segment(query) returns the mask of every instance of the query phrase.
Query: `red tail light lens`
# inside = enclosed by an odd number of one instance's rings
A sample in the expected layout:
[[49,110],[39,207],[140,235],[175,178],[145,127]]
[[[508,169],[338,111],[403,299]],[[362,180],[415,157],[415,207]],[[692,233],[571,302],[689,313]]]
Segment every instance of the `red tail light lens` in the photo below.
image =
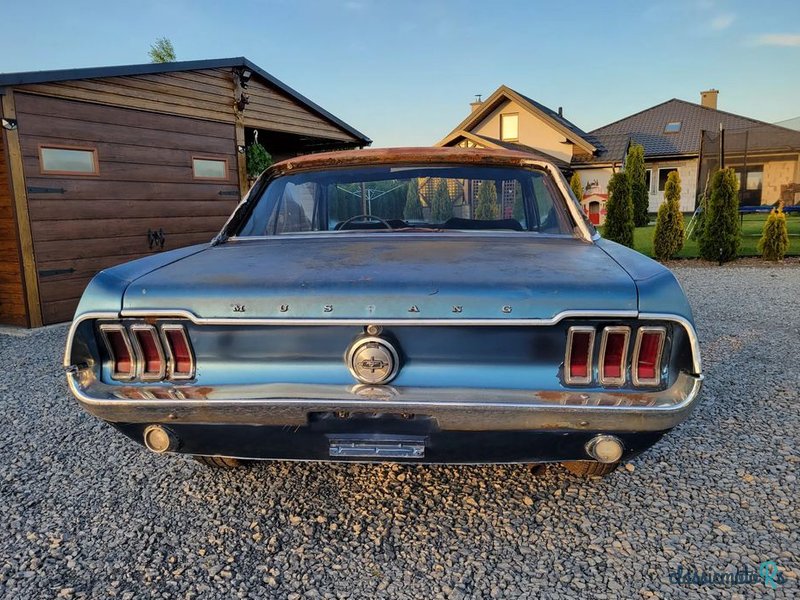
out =
[[568,331],[567,347],[565,361],[565,381],[569,384],[587,384],[592,382],[592,359],[595,331],[593,327],[571,327]]
[[599,367],[601,383],[605,385],[624,385],[626,378],[627,357],[630,332],[630,328],[620,326],[604,328],[601,346]]
[[182,325],[163,325],[162,331],[170,357],[170,362],[169,373],[170,379],[191,379],[194,375],[194,360],[192,350],[185,329]]
[[142,379],[151,381],[163,379],[166,371],[166,363],[160,341],[158,338],[156,328],[150,325],[138,324],[131,326],[131,332],[136,342],[139,358],[139,374]]
[[636,345],[634,351],[634,365],[633,374],[634,384],[638,386],[652,386],[661,384],[661,360],[666,333],[664,328],[658,327],[643,327],[638,330]]
[[111,377],[118,380],[132,380],[135,376],[135,361],[131,345],[126,331],[121,325],[108,324],[99,326],[104,340],[107,352],[111,360]]

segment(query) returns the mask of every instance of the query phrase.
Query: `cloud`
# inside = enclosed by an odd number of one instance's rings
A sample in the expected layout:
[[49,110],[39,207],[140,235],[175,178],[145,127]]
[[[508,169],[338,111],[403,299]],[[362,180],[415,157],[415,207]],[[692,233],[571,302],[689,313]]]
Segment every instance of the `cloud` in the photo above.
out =
[[756,36],[753,40],[753,44],[759,46],[772,46],[795,47],[800,47],[800,34],[763,34]]
[[735,20],[736,16],[732,14],[728,13],[729,14],[720,14],[713,18],[710,24],[712,29],[716,31],[726,30]]

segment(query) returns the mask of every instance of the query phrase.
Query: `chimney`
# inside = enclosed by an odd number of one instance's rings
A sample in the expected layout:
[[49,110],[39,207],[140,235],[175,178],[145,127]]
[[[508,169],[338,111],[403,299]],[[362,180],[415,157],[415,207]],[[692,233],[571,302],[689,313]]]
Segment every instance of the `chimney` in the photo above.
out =
[[563,107],[559,106],[558,109],[558,116],[563,118]]
[[483,96],[480,94],[476,94],[475,97],[475,101],[471,102],[470,105],[471,109],[471,113],[476,111],[477,110],[481,107],[483,102],[481,98]]
[[700,105],[704,107],[713,109],[717,110],[717,102],[719,91],[716,89],[709,89],[700,93],[701,99]]

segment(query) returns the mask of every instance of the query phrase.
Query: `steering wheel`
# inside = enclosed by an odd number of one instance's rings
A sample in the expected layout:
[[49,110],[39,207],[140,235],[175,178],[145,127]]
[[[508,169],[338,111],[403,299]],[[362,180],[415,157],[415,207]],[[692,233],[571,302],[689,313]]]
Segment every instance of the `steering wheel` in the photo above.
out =
[[374,215],[364,214],[360,214],[349,218],[339,224],[338,227],[339,230],[344,230],[349,223],[359,220],[372,220],[380,223],[385,226],[386,229],[393,229],[390,223],[383,219]]

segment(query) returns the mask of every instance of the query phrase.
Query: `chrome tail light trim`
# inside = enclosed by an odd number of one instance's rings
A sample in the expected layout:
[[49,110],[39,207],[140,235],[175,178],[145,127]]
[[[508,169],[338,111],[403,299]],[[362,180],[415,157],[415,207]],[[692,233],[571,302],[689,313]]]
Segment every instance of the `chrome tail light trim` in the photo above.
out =
[[[158,381],[163,380],[166,373],[166,360],[160,336],[153,325],[136,323],[129,326],[130,334],[136,355],[136,371],[137,377],[143,381]],[[159,358],[159,367],[158,371],[148,371],[147,359],[139,337],[139,332],[150,335]]]
[[[633,353],[631,366],[632,380],[634,386],[639,387],[649,387],[661,385],[662,379],[661,366],[666,337],[666,328],[659,326],[643,326],[638,328]],[[659,335],[660,340],[654,362],[655,378],[643,378],[639,377],[639,360],[641,351],[642,339],[645,334],[654,334]]]
[[[603,327],[599,353],[598,365],[599,379],[602,386],[621,386],[625,384],[627,380],[627,361],[631,331],[630,327],[626,326],[609,326]],[[624,335],[624,340],[619,365],[620,377],[605,376],[607,343],[610,334],[620,334]]]
[[[591,326],[573,326],[568,329],[564,368],[564,381],[569,385],[586,385],[592,383],[593,379],[593,360],[595,337],[595,327]],[[572,351],[575,334],[588,334],[589,338],[588,347],[588,351],[586,359],[586,376],[582,377],[573,377],[571,373]]]
[[[127,330],[121,324],[109,323],[102,323],[98,327],[107,353],[110,358],[110,367],[111,378],[120,381],[131,381],[136,378],[137,368],[137,359],[130,340]],[[127,350],[129,357],[131,366],[128,373],[121,372],[117,370],[118,362],[119,362],[108,334],[110,332],[114,332],[119,334]]]
[[[168,356],[167,365],[167,371],[166,375],[169,380],[191,380],[195,377],[196,363],[193,349],[183,324],[162,324],[160,327],[162,342]],[[176,371],[177,361],[174,350],[168,336],[167,332],[175,332],[182,337],[184,343],[187,349],[190,365],[188,372],[184,373]]]

